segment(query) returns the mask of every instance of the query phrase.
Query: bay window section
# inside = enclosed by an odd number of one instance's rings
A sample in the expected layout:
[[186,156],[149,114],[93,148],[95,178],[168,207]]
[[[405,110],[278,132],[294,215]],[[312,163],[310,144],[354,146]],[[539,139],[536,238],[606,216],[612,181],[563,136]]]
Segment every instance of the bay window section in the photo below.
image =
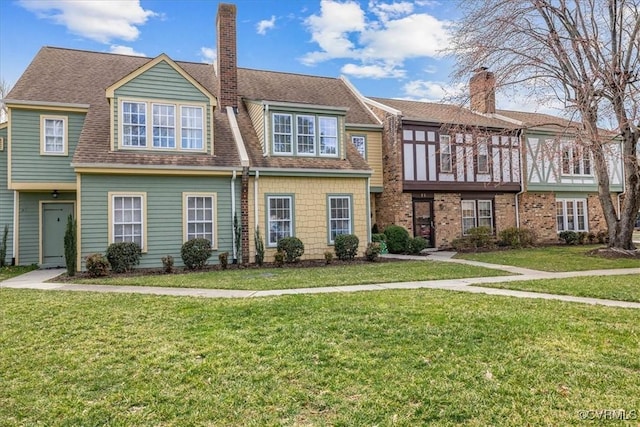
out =
[[306,115],[297,115],[297,152],[300,154],[306,154],[315,155],[315,117]]
[[202,150],[204,146],[203,141],[203,108],[201,107],[181,106],[181,148],[187,150]]
[[273,152],[279,154],[293,154],[292,145],[292,115],[288,114],[277,114],[273,114]]
[[175,105],[159,104],[152,104],[153,145],[154,148],[175,148]]
[[333,117],[319,117],[320,141],[320,154],[333,156],[337,155],[337,144],[338,140],[337,125],[337,118]]
[[329,196],[329,243],[334,244],[336,236],[343,234],[352,234],[351,202],[351,196]]
[[125,102],[122,103],[122,145],[126,147],[147,147],[146,136],[147,132],[146,123],[146,103],[142,102]]
[[279,240],[285,237],[289,237],[293,236],[293,211],[293,196],[267,196],[267,229],[269,230],[268,239],[268,246],[272,247],[276,246]]

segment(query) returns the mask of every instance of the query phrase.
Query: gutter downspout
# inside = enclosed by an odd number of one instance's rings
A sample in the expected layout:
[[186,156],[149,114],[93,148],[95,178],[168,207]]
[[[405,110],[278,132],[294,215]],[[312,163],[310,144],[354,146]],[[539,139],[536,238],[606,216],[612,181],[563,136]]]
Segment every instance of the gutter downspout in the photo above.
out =
[[231,182],[231,205],[232,209],[231,213],[232,235],[232,248],[233,260],[237,262],[236,243],[236,232],[235,228],[236,214],[235,191],[236,170],[233,170]]
[[255,171],[254,188],[254,228],[257,228],[259,224],[258,215],[258,191],[259,171],[257,170]]
[[16,265],[18,258],[16,252],[17,240],[18,228],[17,224],[18,220],[18,212],[19,204],[18,199],[19,195],[17,190],[13,190],[13,215],[12,238],[12,259],[11,264]]
[[[267,135],[269,110],[269,104],[265,104],[263,108],[263,133],[264,137],[263,157],[267,157],[269,150],[266,135]],[[256,176],[256,180],[259,174],[257,172]]]
[[520,228],[519,196],[525,192],[525,183],[524,181],[525,171],[523,159],[523,150],[526,146],[526,143],[523,147],[522,134],[522,129],[518,129],[517,134],[518,139],[520,142],[519,156],[520,166],[520,178],[521,190],[515,194],[515,200],[516,222],[516,228]]

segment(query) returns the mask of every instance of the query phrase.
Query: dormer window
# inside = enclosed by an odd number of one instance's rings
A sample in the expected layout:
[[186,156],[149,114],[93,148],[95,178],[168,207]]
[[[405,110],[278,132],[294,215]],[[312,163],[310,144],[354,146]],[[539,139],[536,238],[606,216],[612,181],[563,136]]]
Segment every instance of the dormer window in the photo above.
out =
[[271,117],[272,129],[272,154],[277,155],[318,156],[327,156],[336,157],[339,153],[338,117],[309,114],[298,114],[274,112]]
[[153,114],[153,148],[175,148],[175,105],[159,104],[152,104]]
[[122,102],[122,145],[129,147],[146,147],[146,103],[136,102]]

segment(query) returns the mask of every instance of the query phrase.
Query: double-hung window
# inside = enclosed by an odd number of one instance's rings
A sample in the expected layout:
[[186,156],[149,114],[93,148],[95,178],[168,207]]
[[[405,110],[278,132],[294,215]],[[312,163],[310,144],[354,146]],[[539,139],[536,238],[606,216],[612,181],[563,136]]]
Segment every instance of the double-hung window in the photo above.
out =
[[320,141],[320,154],[334,156],[337,154],[337,143],[338,139],[337,124],[337,118],[333,117],[319,117]]
[[41,153],[44,154],[65,155],[67,152],[66,129],[66,118],[60,117],[42,117],[42,134]]
[[159,104],[152,104],[153,119],[153,148],[175,148],[175,105]]
[[111,232],[111,243],[124,242],[133,242],[137,244],[144,250],[144,222],[145,216],[144,195],[111,195],[111,213],[112,217]]
[[351,138],[352,142],[362,157],[366,159],[366,140],[365,136],[352,136]]
[[564,144],[562,151],[562,173],[565,175],[592,175],[591,160],[588,148],[570,144]]
[[275,113],[273,116],[273,147],[274,153],[281,154],[293,154],[292,145],[292,114],[283,114]]
[[486,227],[493,231],[493,219],[492,200],[464,200],[461,202],[462,212],[462,227],[463,235],[467,235],[469,230],[476,227]]
[[279,240],[285,237],[289,237],[293,236],[293,196],[267,196],[267,219],[268,239],[268,246],[276,246]]
[[315,116],[303,115],[297,115],[297,152],[300,154],[304,154],[315,155]]
[[181,106],[181,148],[187,150],[203,150],[203,108],[201,107]]
[[328,196],[329,204],[329,241],[332,245],[335,241],[336,236],[343,234],[352,234],[352,220],[351,197],[347,196]]
[[196,238],[203,238],[209,240],[214,248],[215,245],[214,236],[214,223],[215,195],[211,194],[204,195],[198,194],[185,194],[185,214],[186,222],[185,239],[190,240]]
[[587,210],[587,203],[586,199],[556,199],[557,223],[557,228],[558,232],[567,231],[575,231],[577,232],[588,231]]
[[448,135],[440,135],[439,139],[440,147],[440,171],[443,172],[448,173],[452,172],[452,156],[451,137]]
[[478,138],[477,147],[477,173],[485,174],[489,172],[489,157],[487,139],[485,138]]
[[147,145],[146,139],[147,135],[146,120],[146,103],[142,102],[125,102],[122,103],[122,145],[128,147],[146,147]]

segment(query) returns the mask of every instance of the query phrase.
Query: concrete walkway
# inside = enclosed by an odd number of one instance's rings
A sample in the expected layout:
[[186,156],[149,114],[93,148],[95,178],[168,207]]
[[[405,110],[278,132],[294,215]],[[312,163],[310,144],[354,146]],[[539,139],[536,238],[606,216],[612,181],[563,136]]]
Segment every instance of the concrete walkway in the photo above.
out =
[[230,290],[191,288],[177,288],[134,286],[89,285],[46,282],[64,273],[65,269],[36,270],[0,283],[0,288],[101,292],[201,297],[210,298],[241,298],[275,296],[282,295],[370,291],[396,289],[415,289],[426,288],[527,298],[568,301],[587,304],[640,309],[640,303],[542,293],[490,288],[478,286],[484,284],[585,276],[606,276],[636,274],[640,275],[640,268],[552,273],[522,268],[452,258],[455,252],[434,252],[427,257],[419,256],[392,256],[403,259],[431,260],[479,266],[506,271],[515,274],[508,276],[486,277],[374,284],[364,285],[324,287],[256,291],[248,290]]

